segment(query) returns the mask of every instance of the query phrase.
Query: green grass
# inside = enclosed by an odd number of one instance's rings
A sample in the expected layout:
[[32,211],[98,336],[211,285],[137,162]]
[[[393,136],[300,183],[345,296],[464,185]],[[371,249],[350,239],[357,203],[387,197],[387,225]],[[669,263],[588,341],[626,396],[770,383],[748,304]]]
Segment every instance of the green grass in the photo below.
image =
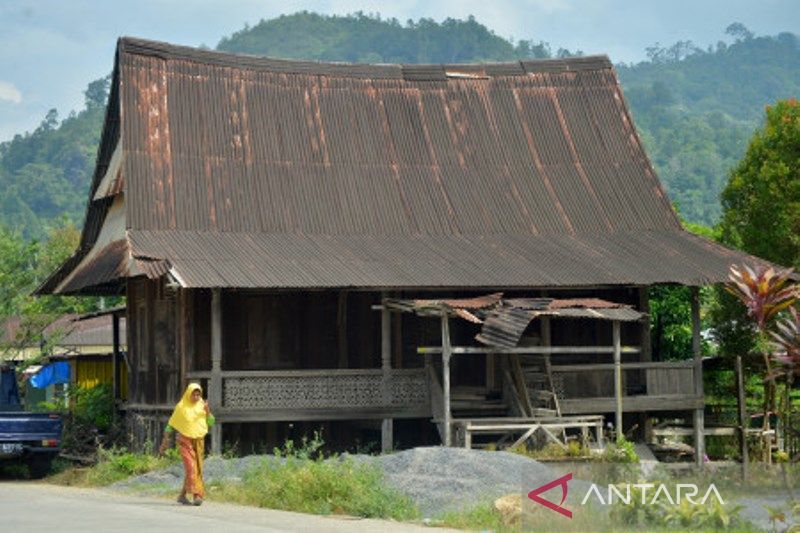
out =
[[434,522],[436,526],[475,531],[490,531],[498,533],[507,533],[519,531],[520,528],[504,524],[500,515],[494,509],[492,503],[486,503],[473,507],[458,511],[450,511],[439,516]]
[[65,469],[52,475],[48,479],[51,483],[70,486],[99,487],[106,486],[133,476],[141,475],[151,471],[165,468],[178,461],[177,451],[171,450],[163,457],[157,457],[148,453],[135,453],[120,449],[101,450],[100,449],[98,463],[89,467],[81,467],[77,466]]
[[266,460],[259,466],[248,472],[241,483],[211,483],[208,488],[213,500],[230,502],[268,508],[316,514],[342,514],[355,516],[401,520],[410,520],[419,517],[419,511],[409,498],[384,486],[382,473],[378,469],[369,465],[356,463],[349,459],[327,460],[288,456],[284,461]]

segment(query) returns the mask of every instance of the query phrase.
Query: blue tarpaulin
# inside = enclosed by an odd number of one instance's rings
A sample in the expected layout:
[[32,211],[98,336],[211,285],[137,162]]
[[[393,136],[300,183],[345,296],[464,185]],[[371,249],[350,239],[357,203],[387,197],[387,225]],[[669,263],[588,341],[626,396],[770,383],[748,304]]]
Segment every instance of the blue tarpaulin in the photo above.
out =
[[30,378],[30,384],[35,388],[45,388],[52,384],[69,383],[70,379],[70,368],[68,362],[63,361],[49,364],[43,367],[40,371]]

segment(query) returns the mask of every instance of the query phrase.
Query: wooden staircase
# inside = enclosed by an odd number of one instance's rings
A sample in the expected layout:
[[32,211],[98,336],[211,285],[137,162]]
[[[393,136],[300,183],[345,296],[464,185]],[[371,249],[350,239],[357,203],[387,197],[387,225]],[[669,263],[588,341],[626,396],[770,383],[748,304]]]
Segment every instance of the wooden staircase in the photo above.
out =
[[507,378],[513,385],[512,390],[516,395],[516,401],[521,412],[525,416],[561,416],[561,411],[554,385],[550,357],[546,355],[525,355],[509,354],[508,359],[508,373]]
[[454,418],[468,418],[491,417],[506,416],[508,412],[508,404],[504,402],[501,395],[488,391],[486,387],[462,387],[454,387],[451,392],[451,411]]

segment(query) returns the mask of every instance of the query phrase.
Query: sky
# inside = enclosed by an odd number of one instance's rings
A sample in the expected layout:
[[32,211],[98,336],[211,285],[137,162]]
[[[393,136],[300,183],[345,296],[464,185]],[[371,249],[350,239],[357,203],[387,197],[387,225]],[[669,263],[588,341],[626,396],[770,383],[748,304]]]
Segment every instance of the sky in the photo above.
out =
[[122,34],[192,46],[216,46],[220,38],[261,20],[305,10],[340,15],[361,11],[403,21],[425,17],[440,21],[448,17],[465,18],[471,14],[501,37],[549,42],[553,48],[579,49],[587,53],[606,53],[615,62],[636,62],[645,58],[644,48],[657,42],[665,46],[687,38],[704,47],[725,38],[724,29],[732,22],[742,22],[757,35],[773,35],[786,30],[800,35],[800,0],[393,0],[389,1],[323,0],[309,1],[207,0],[0,0],[0,143],[37,126],[50,108],[57,108],[62,118],[83,106],[83,91],[88,83],[111,72],[116,39]]

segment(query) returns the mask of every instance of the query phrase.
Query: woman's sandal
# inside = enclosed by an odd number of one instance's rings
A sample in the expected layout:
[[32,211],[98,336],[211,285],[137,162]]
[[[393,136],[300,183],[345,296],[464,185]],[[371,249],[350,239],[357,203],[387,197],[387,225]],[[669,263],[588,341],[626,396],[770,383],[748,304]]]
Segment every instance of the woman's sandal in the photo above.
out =
[[179,495],[178,499],[177,497],[177,502],[183,505],[192,505],[192,502],[184,495]]
[[197,506],[198,506],[202,505],[203,501],[203,498],[197,497],[196,496],[193,500],[192,505]]

